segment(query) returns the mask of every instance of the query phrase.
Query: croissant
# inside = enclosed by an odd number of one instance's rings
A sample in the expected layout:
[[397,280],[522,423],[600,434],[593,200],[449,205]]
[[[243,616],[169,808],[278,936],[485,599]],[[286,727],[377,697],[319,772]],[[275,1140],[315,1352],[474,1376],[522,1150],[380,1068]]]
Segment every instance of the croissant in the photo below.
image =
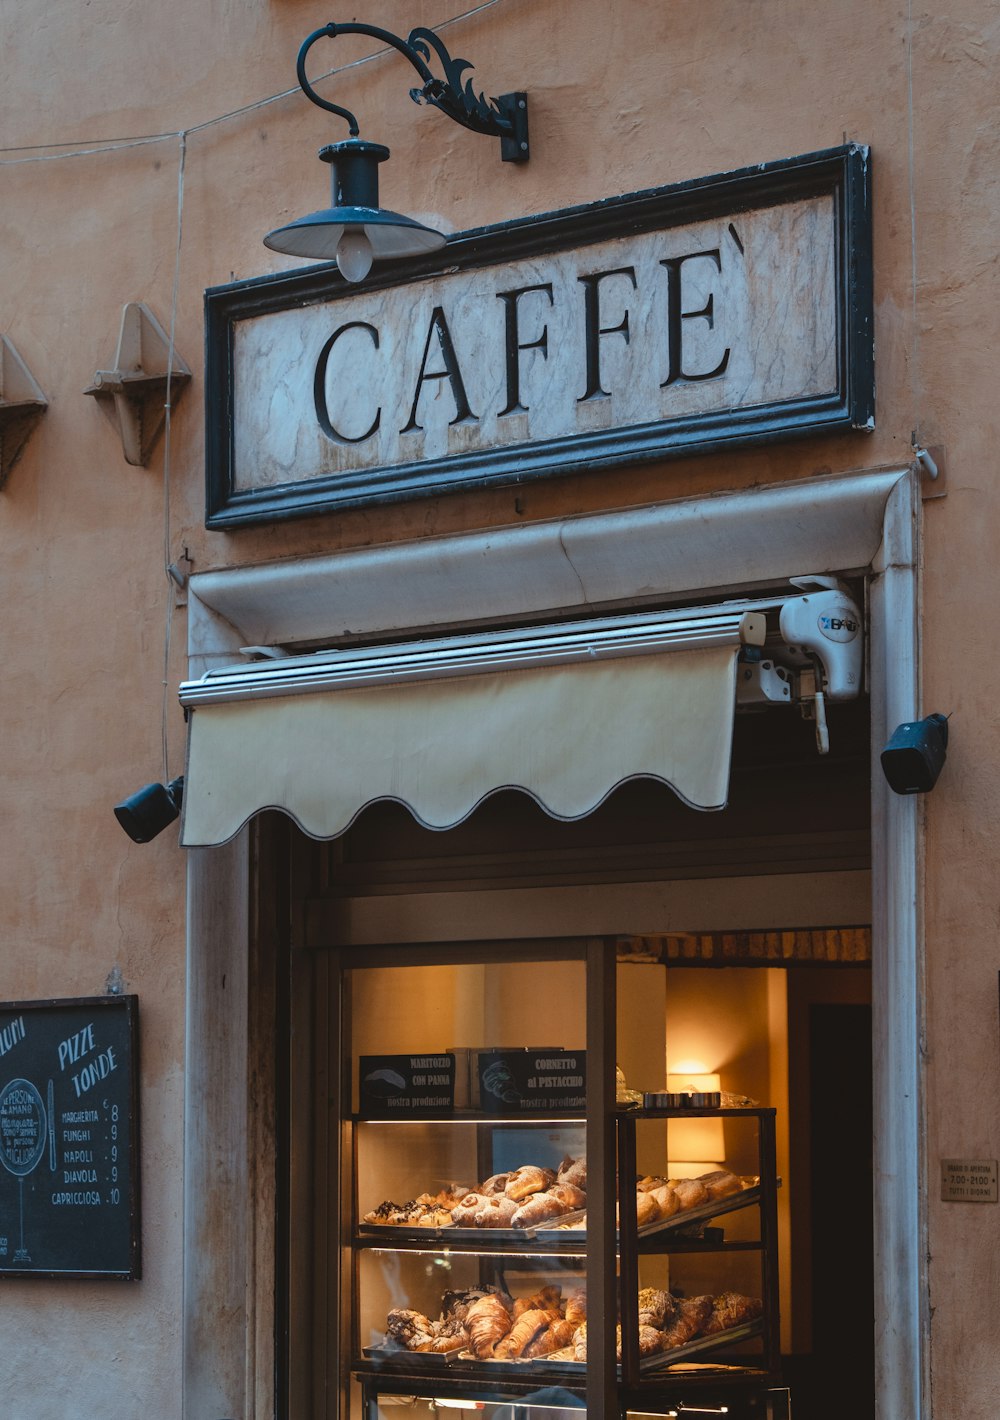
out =
[[478,1358],[485,1359],[492,1357],[497,1344],[506,1337],[511,1328],[511,1317],[504,1305],[495,1295],[488,1295],[478,1299],[469,1306],[465,1319],[465,1328],[468,1333],[471,1348]]
[[453,1225],[465,1227],[476,1227],[476,1216],[482,1208],[488,1205],[489,1200],[479,1193],[471,1192],[465,1195],[451,1211]]
[[575,1211],[586,1206],[586,1194],[579,1186],[564,1182],[557,1182],[547,1190],[548,1195],[559,1199],[564,1203],[568,1211]]
[[487,1197],[482,1207],[477,1210],[474,1216],[474,1226],[481,1228],[510,1228],[519,1206],[511,1199],[502,1194]]
[[586,1320],[586,1289],[580,1288],[570,1293],[566,1299],[565,1308],[565,1317],[567,1321],[573,1323],[575,1327]]
[[697,1181],[702,1183],[706,1190],[711,1201],[715,1201],[742,1191],[742,1183],[736,1175],[727,1170],[716,1170],[699,1176]]
[[712,1314],[705,1325],[704,1330],[706,1334],[713,1334],[730,1329],[752,1320],[761,1315],[763,1308],[762,1301],[731,1292],[722,1292],[714,1301]]
[[534,1194],[519,1206],[513,1216],[511,1223],[511,1227],[529,1227],[558,1216],[569,1211],[567,1206],[551,1192],[542,1192]]
[[684,1211],[701,1205],[709,1201],[708,1191],[700,1179],[682,1179],[673,1181],[673,1187],[679,1201],[680,1209]]
[[507,1171],[492,1176],[484,1181],[478,1190],[480,1194],[489,1197],[502,1193],[511,1176]]
[[647,1196],[653,1199],[657,1208],[658,1220],[664,1221],[674,1215],[680,1209],[681,1204],[675,1189],[667,1183],[649,1191]]
[[576,1361],[586,1361],[587,1357],[587,1324],[584,1320],[575,1332],[573,1337],[574,1357]]
[[658,1353],[663,1349],[663,1335],[661,1331],[650,1325],[640,1323],[638,1331],[638,1346],[640,1358]]
[[659,1219],[659,1211],[657,1203],[650,1193],[640,1192],[636,1194],[637,1223],[640,1227]]
[[510,1175],[504,1189],[507,1196],[519,1201],[545,1189],[556,1181],[553,1171],[532,1165],[520,1167]]
[[519,1298],[514,1301],[512,1315],[515,1321],[527,1311],[536,1309],[551,1310],[558,1310],[561,1298],[561,1287],[557,1285],[546,1285],[535,1294],[527,1298]]
[[587,1164],[584,1158],[574,1159],[568,1156],[560,1164],[557,1175],[557,1182],[561,1184],[571,1184],[585,1191],[587,1179]]
[[713,1307],[713,1298],[707,1295],[681,1301],[675,1318],[662,1332],[662,1349],[667,1350],[683,1345],[702,1333],[712,1315]]
[[539,1334],[547,1329],[552,1322],[561,1319],[557,1310],[532,1309],[523,1313],[513,1325],[510,1331],[495,1347],[493,1354],[496,1359],[512,1358],[521,1356]]
[[576,1326],[561,1319],[552,1322],[549,1326],[537,1333],[535,1337],[524,1349],[521,1354],[526,1359],[547,1355],[569,1344],[576,1330]]
[[640,1327],[644,1325],[662,1329],[674,1316],[677,1310],[677,1302],[670,1293],[656,1288],[643,1288],[638,1295],[638,1318]]
[[549,1333],[554,1343],[551,1349],[561,1349],[571,1343],[577,1329],[577,1323],[569,1319],[553,1322],[549,1329]]

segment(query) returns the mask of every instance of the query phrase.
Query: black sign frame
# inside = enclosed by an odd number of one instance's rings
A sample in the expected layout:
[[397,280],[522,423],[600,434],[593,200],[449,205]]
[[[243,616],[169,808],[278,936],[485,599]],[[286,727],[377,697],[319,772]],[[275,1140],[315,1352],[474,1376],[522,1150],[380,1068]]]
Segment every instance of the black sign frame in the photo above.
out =
[[[55,998],[43,1000],[0,1002],[0,1020],[15,1021],[22,1017],[63,1016],[82,1013],[109,1022],[112,1015],[120,1016],[117,1045],[123,1042],[128,1057],[121,1061],[121,1077],[115,1083],[124,1097],[125,1114],[112,1116],[113,1105],[106,1111],[108,1131],[121,1120],[127,1132],[127,1145],[120,1160],[125,1172],[118,1185],[122,1194],[116,1244],[127,1261],[124,1265],[105,1268],[68,1265],[59,1268],[24,1265],[13,1266],[0,1258],[0,1279],[39,1278],[45,1280],[139,1280],[141,1276],[141,1203],[139,1089],[139,1016],[137,995],[109,995],[96,997]],[[49,1149],[55,1151],[51,1087],[48,1092],[49,1114]],[[7,1073],[4,1069],[4,1057],[0,1057],[0,1093],[6,1087]],[[80,1055],[81,1068],[100,1057]],[[94,1096],[94,1113],[100,1112]],[[93,1222],[97,1210],[89,1216]]]
[[[230,529],[439,494],[705,453],[764,442],[874,428],[873,267],[870,151],[852,143],[836,148],[454,234],[438,253],[380,268],[360,286],[347,284],[331,262],[211,288],[205,292],[206,346],[206,527]],[[439,459],[325,475],[258,489],[238,489],[235,475],[234,398],[234,335],[241,319],[343,299],[362,290],[386,289],[469,267],[484,266],[827,194],[835,197],[837,381],[832,393],[451,455]]]

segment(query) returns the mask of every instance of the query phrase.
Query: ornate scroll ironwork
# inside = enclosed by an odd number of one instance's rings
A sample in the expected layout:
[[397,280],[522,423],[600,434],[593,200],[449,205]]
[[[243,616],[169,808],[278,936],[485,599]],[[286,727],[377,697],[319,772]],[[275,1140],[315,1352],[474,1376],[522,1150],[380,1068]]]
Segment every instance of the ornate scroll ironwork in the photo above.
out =
[[[529,157],[527,95],[521,91],[490,99],[474,89],[471,78],[462,76],[474,66],[464,58],[452,57],[438,34],[431,29],[422,27],[413,29],[406,40],[374,25],[351,23],[330,23],[311,33],[302,44],[297,61],[297,76],[304,93],[319,107],[336,114],[348,123],[351,137],[357,137],[360,131],[358,120],[352,112],[319,96],[306,76],[305,62],[308,52],[319,39],[358,33],[376,39],[395,49],[409,61],[423,81],[421,86],[412,88],[409,93],[415,102],[434,106],[467,129],[488,136],[500,137],[503,161],[524,162]],[[436,76],[427,63],[434,52],[445,74],[443,78]]]

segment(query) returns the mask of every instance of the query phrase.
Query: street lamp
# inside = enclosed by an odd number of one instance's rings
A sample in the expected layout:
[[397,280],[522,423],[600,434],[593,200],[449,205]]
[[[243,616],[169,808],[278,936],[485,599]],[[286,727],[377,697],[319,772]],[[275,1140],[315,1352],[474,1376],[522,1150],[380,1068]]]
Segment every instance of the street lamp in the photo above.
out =
[[[317,95],[305,74],[305,60],[310,49],[319,39],[357,33],[381,40],[405,56],[421,76],[423,86],[409,90],[415,103],[427,102],[472,131],[500,138],[503,161],[524,162],[529,156],[526,94],[518,92],[491,99],[475,94],[470,79],[462,80],[464,71],[473,67],[466,59],[452,58],[434,30],[415,28],[406,40],[378,27],[358,23],[329,24],[309,34],[299,50],[296,69],[301,89],[314,104],[343,118],[349,124],[349,139],[320,149],[319,159],[331,165],[331,207],[308,214],[267,234],[263,244],[274,250],[299,257],[336,261],[343,277],[350,282],[362,282],[375,260],[389,260],[424,254],[439,249],[446,241],[445,235],[408,217],[378,206],[378,165],[390,156],[388,147],[361,139],[355,114]],[[446,77],[438,79],[426,64],[433,50],[440,60]]]

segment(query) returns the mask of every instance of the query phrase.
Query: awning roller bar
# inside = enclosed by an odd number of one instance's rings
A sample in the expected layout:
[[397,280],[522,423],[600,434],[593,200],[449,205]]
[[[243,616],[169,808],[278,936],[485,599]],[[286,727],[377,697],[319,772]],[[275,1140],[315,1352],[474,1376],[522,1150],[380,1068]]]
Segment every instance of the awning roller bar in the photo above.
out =
[[193,707],[238,701],[542,667],[629,656],[745,644],[763,646],[767,631],[765,611],[781,604],[774,600],[700,609],[645,613],[549,626],[439,638],[386,646],[343,649],[211,670],[201,680],[182,682],[179,694],[182,705]]

